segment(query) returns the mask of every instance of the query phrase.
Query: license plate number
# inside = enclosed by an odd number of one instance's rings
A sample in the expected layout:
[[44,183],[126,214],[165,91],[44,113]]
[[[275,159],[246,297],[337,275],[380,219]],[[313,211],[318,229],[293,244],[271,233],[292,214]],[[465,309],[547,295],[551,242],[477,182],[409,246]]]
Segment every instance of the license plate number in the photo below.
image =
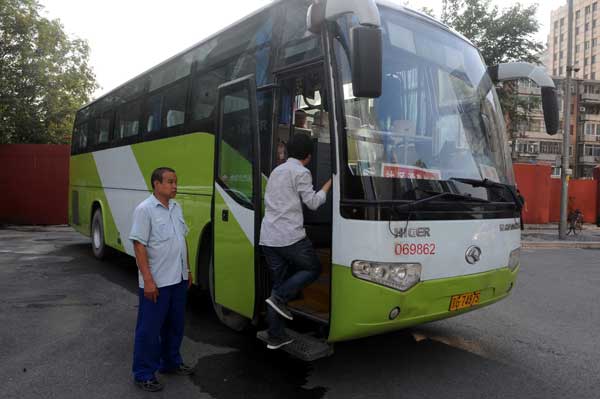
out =
[[465,293],[457,295],[452,296],[450,300],[450,304],[449,309],[451,311],[455,311],[471,307],[480,303],[480,291],[474,291],[476,292]]

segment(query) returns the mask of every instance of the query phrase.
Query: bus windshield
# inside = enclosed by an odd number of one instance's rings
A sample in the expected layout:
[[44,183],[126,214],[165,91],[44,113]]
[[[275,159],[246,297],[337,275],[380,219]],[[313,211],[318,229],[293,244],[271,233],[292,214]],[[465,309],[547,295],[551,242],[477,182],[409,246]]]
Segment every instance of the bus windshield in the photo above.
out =
[[408,199],[404,194],[424,185],[439,191],[450,190],[488,199],[488,191],[455,183],[451,178],[486,179],[505,184],[513,184],[514,179],[505,138],[505,128],[498,99],[481,56],[477,50],[463,39],[433,24],[397,10],[381,7],[383,38],[383,94],[377,99],[355,98],[352,93],[351,72],[348,59],[349,30],[355,22],[350,16],[339,19],[334,49],[339,68],[341,89],[343,94],[346,127],[344,149],[345,197],[350,199],[385,200]]

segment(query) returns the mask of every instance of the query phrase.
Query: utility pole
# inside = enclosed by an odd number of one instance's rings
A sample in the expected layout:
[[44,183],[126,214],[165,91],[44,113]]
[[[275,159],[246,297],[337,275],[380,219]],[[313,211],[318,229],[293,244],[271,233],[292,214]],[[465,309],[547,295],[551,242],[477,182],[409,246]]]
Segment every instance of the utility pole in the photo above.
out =
[[560,212],[559,239],[563,240],[566,239],[567,227],[568,200],[569,166],[570,133],[571,117],[571,75],[573,70],[572,59],[573,35],[573,0],[568,0],[568,22],[567,26],[568,34],[567,59],[566,72],[564,102],[564,118],[563,143],[561,169],[561,203]]

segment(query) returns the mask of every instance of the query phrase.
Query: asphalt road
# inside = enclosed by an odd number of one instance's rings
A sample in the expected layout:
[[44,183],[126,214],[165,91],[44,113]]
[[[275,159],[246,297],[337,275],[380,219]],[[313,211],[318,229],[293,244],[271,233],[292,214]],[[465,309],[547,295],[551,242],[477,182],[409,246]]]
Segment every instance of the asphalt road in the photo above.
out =
[[166,383],[165,391],[157,394],[140,393],[132,384],[130,373],[132,345],[137,303],[136,291],[137,277],[135,264],[131,258],[121,255],[103,263],[94,259],[86,239],[66,228],[0,228],[0,398],[134,398],[139,397],[218,398],[423,398],[600,398],[600,309],[600,250],[554,250],[524,251],[518,284],[509,298],[481,311],[391,334],[336,344],[334,356],[307,364],[293,359],[278,351],[269,351],[251,334],[234,333],[217,322],[205,295],[192,295],[188,306],[186,332],[182,352],[187,363],[196,366],[194,377],[161,377]]

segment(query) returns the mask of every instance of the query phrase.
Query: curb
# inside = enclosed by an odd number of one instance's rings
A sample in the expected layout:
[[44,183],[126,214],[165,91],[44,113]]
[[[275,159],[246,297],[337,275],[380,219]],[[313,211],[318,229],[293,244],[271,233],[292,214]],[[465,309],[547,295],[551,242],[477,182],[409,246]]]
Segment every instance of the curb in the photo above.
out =
[[585,249],[600,249],[600,242],[589,242],[581,241],[583,242],[563,241],[522,241],[521,245],[523,249]]

